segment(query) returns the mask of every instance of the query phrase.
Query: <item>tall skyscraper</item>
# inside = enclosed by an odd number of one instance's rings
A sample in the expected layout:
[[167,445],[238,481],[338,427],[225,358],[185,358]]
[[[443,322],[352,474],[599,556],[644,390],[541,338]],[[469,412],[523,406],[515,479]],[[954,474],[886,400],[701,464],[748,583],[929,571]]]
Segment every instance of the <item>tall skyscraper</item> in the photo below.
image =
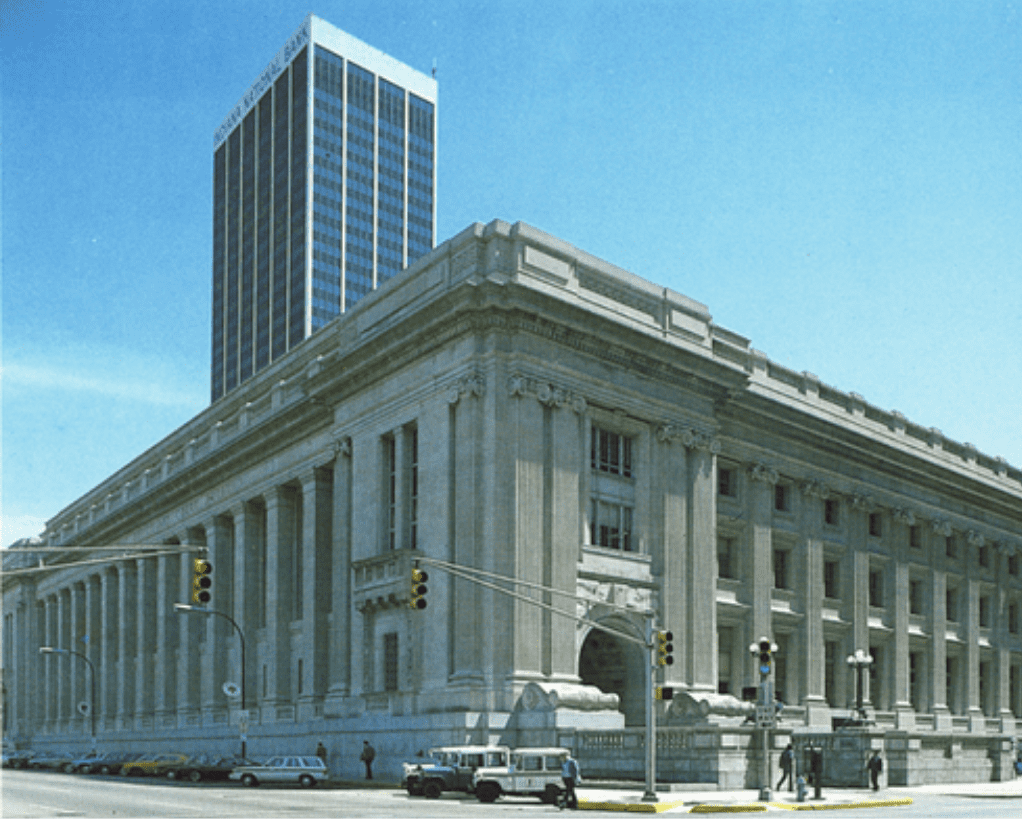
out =
[[211,401],[218,400],[435,246],[436,132],[436,81],[310,14],[216,131],[214,141],[212,350]]

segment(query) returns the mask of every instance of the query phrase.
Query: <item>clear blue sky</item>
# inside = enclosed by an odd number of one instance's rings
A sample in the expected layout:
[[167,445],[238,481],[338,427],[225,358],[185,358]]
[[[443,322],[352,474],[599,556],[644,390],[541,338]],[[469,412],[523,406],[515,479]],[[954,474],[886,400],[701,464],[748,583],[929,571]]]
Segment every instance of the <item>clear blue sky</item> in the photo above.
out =
[[770,358],[979,448],[1022,466],[1022,12],[1019,0],[848,2],[728,2],[724,0],[463,0],[323,0],[319,3],[168,0],[122,3],[2,0],[3,244],[3,543],[41,531],[45,521],[208,405],[210,328],[212,132],[309,11],[424,72],[437,62],[440,90],[439,241],[476,221],[523,220],[624,268],[707,304],[717,323],[746,336]]

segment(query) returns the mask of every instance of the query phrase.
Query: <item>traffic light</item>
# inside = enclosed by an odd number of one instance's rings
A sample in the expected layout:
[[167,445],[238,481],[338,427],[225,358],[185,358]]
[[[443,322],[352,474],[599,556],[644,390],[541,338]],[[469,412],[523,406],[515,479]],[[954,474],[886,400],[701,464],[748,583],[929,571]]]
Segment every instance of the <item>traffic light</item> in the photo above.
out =
[[771,673],[772,667],[772,651],[773,647],[770,640],[762,637],[758,644],[758,669],[760,674],[765,677]]
[[409,604],[411,608],[421,610],[427,608],[427,600],[424,598],[429,588],[425,585],[428,580],[428,573],[413,566],[411,574],[411,583]]
[[193,578],[192,603],[205,605],[211,602],[211,592],[212,582],[211,573],[213,568],[210,561],[203,559],[197,558],[193,560]]
[[674,664],[673,651],[673,634],[669,631],[657,631],[657,664],[661,666]]
[[674,689],[672,686],[656,686],[654,694],[656,700],[673,700]]

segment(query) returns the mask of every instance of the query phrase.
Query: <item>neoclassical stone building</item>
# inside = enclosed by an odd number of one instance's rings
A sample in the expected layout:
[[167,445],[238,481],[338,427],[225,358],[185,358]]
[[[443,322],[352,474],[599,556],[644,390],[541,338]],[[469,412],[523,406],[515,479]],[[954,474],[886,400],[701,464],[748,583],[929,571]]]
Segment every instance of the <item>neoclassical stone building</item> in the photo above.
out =
[[[784,731],[827,732],[850,715],[857,691],[846,656],[861,648],[874,656],[864,695],[878,736],[900,760],[890,768],[893,779],[997,778],[1022,711],[1022,471],[817,379],[776,365],[741,336],[714,324],[706,306],[617,268],[526,225],[497,222],[469,227],[55,516],[42,538],[54,563],[104,556],[81,548],[136,544],[204,547],[214,567],[212,608],[232,615],[244,632],[249,753],[328,746],[335,773],[354,774],[362,738],[373,738],[385,772],[422,747],[447,742],[544,739],[572,745],[583,759],[628,752],[621,736],[641,735],[644,695],[642,649],[589,626],[431,568],[427,610],[409,609],[409,571],[415,556],[429,556],[577,594],[565,610],[637,635],[648,607],[675,636],[675,663],[662,678],[694,696],[740,692],[758,678],[747,646],[764,634],[778,643],[775,680]],[[86,746],[90,724],[75,706],[87,697],[86,665],[73,657],[39,655],[39,645],[73,648],[89,655],[97,671],[97,720],[101,746],[233,751],[241,704],[224,696],[224,681],[241,682],[240,641],[224,619],[174,613],[191,596],[191,552],[172,548],[160,556],[135,556],[4,578],[2,651],[6,736],[31,745]],[[713,723],[684,727],[667,712],[661,757],[685,757],[694,730],[733,737],[738,769],[748,754],[748,728]],[[30,542],[5,557],[5,570],[38,562]],[[707,771],[676,776],[734,782],[707,762]]]

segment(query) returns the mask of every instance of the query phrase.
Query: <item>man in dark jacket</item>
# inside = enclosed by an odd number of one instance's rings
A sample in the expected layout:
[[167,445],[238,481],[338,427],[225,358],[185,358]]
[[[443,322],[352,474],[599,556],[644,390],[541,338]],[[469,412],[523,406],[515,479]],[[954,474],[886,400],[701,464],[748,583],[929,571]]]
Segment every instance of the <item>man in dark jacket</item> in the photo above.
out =
[[794,761],[794,756],[792,744],[788,743],[781,755],[780,760],[780,767],[782,771],[782,776],[776,787],[778,791],[782,789],[783,784],[787,781],[789,793],[793,790],[793,781],[792,772]]
[[879,788],[879,776],[883,769],[883,763],[878,751],[874,751],[867,763],[867,769],[870,775],[872,789],[876,792]]
[[366,775],[365,777],[368,781],[372,779],[372,763],[375,758],[375,750],[366,739],[359,759],[365,764]]

